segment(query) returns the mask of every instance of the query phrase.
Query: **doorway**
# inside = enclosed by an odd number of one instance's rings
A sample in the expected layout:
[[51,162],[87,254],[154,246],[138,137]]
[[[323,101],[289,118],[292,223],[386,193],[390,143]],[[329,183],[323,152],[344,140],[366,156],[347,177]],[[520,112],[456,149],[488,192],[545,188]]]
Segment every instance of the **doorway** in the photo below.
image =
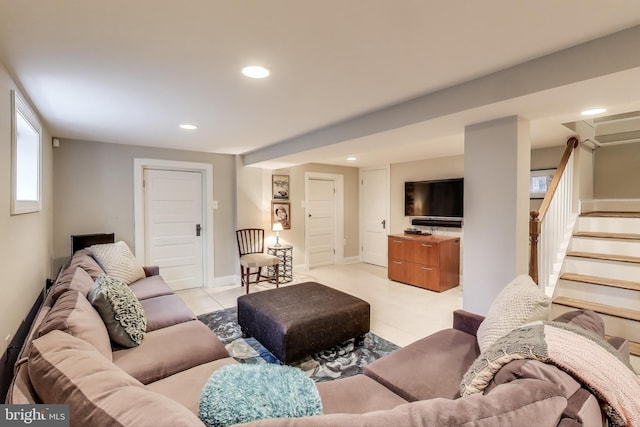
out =
[[361,187],[360,207],[362,228],[361,237],[361,250],[362,262],[387,267],[388,260],[387,256],[388,246],[387,238],[389,226],[389,211],[388,202],[389,198],[388,169],[384,168],[362,170],[360,175]]
[[306,270],[326,265],[339,264],[343,262],[344,223],[343,202],[343,184],[344,180],[343,175],[306,172],[305,177],[305,250]]
[[213,172],[210,164],[143,159],[134,159],[135,254],[138,260],[146,265],[158,265],[163,278],[172,289],[177,290],[207,286],[213,282],[213,223],[212,204]]

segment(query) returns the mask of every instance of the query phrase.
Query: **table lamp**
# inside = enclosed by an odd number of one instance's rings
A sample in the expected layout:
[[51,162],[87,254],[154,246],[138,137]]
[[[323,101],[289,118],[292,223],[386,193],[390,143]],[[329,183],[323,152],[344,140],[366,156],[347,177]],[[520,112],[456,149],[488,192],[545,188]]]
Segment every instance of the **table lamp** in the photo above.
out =
[[276,233],[276,242],[274,246],[276,247],[280,247],[281,246],[279,242],[279,232],[283,230],[283,227],[281,223],[279,222],[275,222],[272,227],[272,231],[275,231]]

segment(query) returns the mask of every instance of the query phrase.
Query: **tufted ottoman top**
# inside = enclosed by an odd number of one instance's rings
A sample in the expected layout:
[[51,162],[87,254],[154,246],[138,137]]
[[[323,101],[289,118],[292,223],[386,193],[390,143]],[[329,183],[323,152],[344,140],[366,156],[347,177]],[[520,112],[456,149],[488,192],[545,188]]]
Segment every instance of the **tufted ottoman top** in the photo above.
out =
[[369,331],[370,313],[370,305],[364,300],[315,282],[307,282],[238,297],[238,322],[244,331],[252,335],[281,361],[289,363],[314,352],[326,349],[348,339],[361,336]]

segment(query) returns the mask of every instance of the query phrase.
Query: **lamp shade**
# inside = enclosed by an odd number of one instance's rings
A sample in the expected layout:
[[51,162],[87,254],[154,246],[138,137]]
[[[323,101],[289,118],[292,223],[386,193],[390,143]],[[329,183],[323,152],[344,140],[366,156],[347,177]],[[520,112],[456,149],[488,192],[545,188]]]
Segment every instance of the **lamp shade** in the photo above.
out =
[[281,223],[279,222],[275,222],[272,227],[272,231],[283,231],[283,227]]

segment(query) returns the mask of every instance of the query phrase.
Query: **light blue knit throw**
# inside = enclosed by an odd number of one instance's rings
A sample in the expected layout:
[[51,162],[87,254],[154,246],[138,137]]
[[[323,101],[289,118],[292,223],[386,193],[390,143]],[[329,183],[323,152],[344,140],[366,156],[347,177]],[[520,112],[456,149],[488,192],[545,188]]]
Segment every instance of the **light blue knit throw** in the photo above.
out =
[[209,427],[221,427],[263,419],[299,417],[323,414],[321,400],[315,383],[298,368],[272,364],[261,364],[257,365],[240,364],[224,366],[212,374],[202,391],[199,403],[199,418]]

